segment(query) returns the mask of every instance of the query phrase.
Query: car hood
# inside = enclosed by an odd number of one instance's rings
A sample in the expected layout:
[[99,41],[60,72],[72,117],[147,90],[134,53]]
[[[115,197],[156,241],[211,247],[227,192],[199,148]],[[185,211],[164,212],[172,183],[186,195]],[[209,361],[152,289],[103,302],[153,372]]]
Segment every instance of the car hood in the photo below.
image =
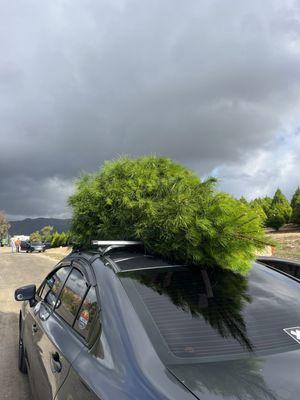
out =
[[194,364],[174,365],[168,366],[169,371],[174,375],[200,400],[294,400],[300,398],[300,381],[299,377],[300,367],[300,350],[296,351],[292,351],[261,357],[249,357],[244,359],[216,362],[206,362],[199,364]]

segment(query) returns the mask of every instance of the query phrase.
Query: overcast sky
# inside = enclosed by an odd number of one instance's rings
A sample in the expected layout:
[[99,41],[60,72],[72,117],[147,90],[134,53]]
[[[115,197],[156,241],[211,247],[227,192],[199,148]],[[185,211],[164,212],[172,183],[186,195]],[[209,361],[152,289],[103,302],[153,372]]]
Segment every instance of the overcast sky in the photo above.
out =
[[279,185],[289,197],[300,181],[300,1],[254,0],[250,1],[214,0],[80,0],[0,0],[0,207],[13,219],[29,216],[68,217],[66,199],[72,191],[73,179],[82,171],[94,171],[106,160],[124,154],[135,156],[151,153],[168,156],[192,168],[201,176],[214,175],[220,178],[220,188],[238,196],[244,195],[249,198],[272,194]]

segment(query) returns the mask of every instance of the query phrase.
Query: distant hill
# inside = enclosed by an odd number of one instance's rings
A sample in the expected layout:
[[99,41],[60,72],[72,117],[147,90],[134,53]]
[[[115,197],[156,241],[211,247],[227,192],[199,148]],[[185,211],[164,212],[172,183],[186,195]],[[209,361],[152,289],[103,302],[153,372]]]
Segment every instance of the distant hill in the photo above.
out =
[[67,231],[70,229],[71,219],[42,218],[36,218],[32,219],[27,217],[26,219],[19,221],[10,221],[11,226],[9,231],[10,235],[29,235],[33,232],[42,229],[44,226],[49,225],[53,226],[55,230],[60,233],[63,231]]

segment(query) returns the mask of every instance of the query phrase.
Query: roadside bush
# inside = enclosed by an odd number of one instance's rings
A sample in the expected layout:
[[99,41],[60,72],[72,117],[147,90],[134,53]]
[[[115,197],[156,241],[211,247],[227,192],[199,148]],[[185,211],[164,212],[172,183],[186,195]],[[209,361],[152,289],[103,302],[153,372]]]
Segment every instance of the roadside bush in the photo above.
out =
[[51,247],[58,247],[62,246],[62,247],[70,245],[72,237],[71,234],[71,232],[64,232],[60,233],[56,232],[53,235],[51,245]]
[[82,243],[88,245],[92,239],[113,240],[128,240],[133,239],[142,240],[149,251],[168,259],[177,262],[207,265],[216,265],[242,273],[248,272],[250,261],[255,258],[256,251],[265,247],[265,237],[261,219],[251,207],[225,193],[215,191],[216,180],[212,178],[202,182],[194,173],[182,166],[162,157],[149,156],[136,159],[123,158],[107,163],[97,173],[84,175],[77,181],[75,194],[68,200],[73,210],[72,228],[75,235]]
[[52,237],[51,246],[51,247],[56,248],[54,247],[59,247],[60,235],[58,232],[55,232]]

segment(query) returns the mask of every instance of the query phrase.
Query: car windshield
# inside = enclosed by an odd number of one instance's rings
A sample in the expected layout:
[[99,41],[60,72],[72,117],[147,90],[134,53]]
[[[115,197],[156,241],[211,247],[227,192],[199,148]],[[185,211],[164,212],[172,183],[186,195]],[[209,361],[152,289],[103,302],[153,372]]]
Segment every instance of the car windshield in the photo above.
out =
[[35,241],[30,244],[37,246],[43,245],[42,244],[42,242],[38,241]]
[[287,278],[256,264],[247,278],[219,268],[175,267],[143,270],[119,273],[122,282],[135,308],[159,351],[166,346],[166,354],[189,360],[193,358],[202,359],[225,359],[252,353],[271,353],[299,349],[299,344],[286,333],[283,329],[300,325],[300,302],[299,289],[296,283]]

